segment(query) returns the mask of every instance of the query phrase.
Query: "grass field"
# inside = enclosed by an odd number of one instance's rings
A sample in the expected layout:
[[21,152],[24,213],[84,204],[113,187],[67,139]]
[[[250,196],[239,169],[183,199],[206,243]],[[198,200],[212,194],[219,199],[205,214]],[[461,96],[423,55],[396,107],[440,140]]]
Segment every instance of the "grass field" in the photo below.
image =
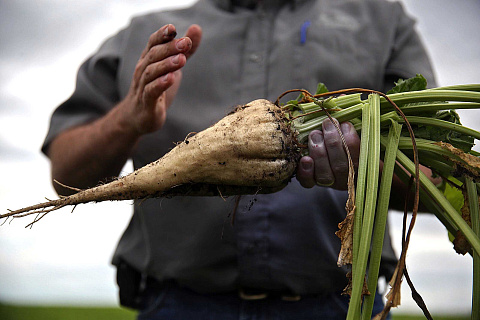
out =
[[[126,309],[118,308],[86,307],[46,307],[0,305],[0,319],[3,320],[106,320],[135,320],[136,313]],[[434,316],[434,320],[469,320],[470,316],[449,316],[451,317]],[[421,320],[426,318],[420,316],[412,316],[394,315],[392,320]]]
[[3,320],[79,320],[102,320],[106,319],[111,320],[135,320],[136,313],[126,309],[118,308],[86,307],[49,307],[0,305],[0,319]]

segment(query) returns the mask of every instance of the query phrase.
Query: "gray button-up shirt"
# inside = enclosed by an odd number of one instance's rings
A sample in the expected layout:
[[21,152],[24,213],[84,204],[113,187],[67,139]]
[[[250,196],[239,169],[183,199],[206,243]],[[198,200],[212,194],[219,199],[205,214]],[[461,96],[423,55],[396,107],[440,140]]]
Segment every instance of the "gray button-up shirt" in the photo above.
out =
[[[414,29],[414,21],[406,15],[399,4],[386,1],[299,0],[293,1],[254,1],[200,0],[190,8],[166,12],[158,12],[134,18],[129,26],[106,41],[96,53],[85,62],[79,70],[76,89],[72,96],[55,111],[43,149],[63,130],[101,117],[126,96],[136,63],[151,34],[163,25],[173,23],[182,35],[191,23],[196,23],[203,27],[203,38],[200,48],[189,60],[183,72],[183,82],[176,98],[168,113],[166,124],[161,130],[143,137],[133,155],[134,166],[138,168],[160,157],[191,132],[197,132],[211,125],[232,110],[234,106],[259,98],[275,100],[283,91],[294,88],[315,89],[318,82],[324,82],[330,90],[352,87],[386,90],[400,77],[409,77],[421,72],[432,83],[433,75],[427,56]],[[273,194],[241,197],[233,227],[230,220],[235,200],[218,197],[178,197],[170,199],[151,199],[135,202],[133,216],[118,245],[113,262],[123,260],[142,272],[160,280],[171,279],[200,292],[222,292],[234,290],[240,286],[277,290],[289,289],[298,294],[337,292],[346,285],[345,269],[335,266],[341,242],[334,234],[345,213],[346,192],[319,187],[304,189],[294,179],[283,191]],[[384,262],[395,261],[387,233]]]

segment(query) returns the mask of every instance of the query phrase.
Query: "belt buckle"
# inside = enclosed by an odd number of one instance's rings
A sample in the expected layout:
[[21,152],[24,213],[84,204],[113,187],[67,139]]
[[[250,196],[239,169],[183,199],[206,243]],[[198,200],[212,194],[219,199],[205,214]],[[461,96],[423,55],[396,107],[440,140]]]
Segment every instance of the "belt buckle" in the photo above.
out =
[[239,292],[239,297],[243,300],[251,301],[260,300],[266,299],[268,297],[268,293],[267,292],[249,293],[244,290],[245,289],[240,289]]

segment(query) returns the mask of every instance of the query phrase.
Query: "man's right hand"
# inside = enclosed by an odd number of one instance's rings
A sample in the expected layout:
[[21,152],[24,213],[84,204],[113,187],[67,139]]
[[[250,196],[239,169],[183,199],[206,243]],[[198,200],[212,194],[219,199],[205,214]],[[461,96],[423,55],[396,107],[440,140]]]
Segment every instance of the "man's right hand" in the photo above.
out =
[[[173,100],[180,84],[181,76],[181,69],[186,63],[187,58],[194,53],[200,43],[202,31],[199,26],[193,25],[189,28],[184,38],[175,39],[176,31],[175,27],[170,24],[161,28],[151,36],[137,64],[128,95],[108,113],[95,121],[65,131],[58,135],[51,143],[47,152],[52,164],[52,178],[64,184],[79,188],[85,188],[95,186],[98,182],[117,175],[131,155],[132,151],[141,135],[160,129],[165,122],[167,109]],[[67,195],[74,191],[54,183],[55,188],[59,194]]]
[[174,39],[177,33],[175,26],[169,24],[164,26],[150,36],[149,40],[136,66],[128,95],[119,105],[135,133],[140,135],[158,130],[163,126],[166,118],[166,113],[175,96],[181,81],[181,69],[186,63],[187,58],[193,54],[200,44],[202,32],[198,25],[191,25],[184,38]]

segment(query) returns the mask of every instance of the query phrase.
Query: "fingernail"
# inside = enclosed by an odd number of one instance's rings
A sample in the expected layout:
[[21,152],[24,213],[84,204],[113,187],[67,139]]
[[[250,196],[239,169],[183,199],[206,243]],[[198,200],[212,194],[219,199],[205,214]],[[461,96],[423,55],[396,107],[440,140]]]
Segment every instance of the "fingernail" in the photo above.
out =
[[334,183],[334,181],[324,182],[320,182],[316,181],[316,184],[319,186],[325,187],[329,187],[333,185]]
[[167,82],[169,78],[169,74],[171,73],[168,73],[160,77],[160,80],[163,82]]
[[314,144],[319,145],[317,144],[322,144],[324,140],[323,134],[320,132],[312,132],[310,136],[310,137],[312,144]]
[[182,39],[178,41],[176,45],[177,49],[182,50],[186,48],[187,44],[186,45],[186,40],[184,39]]
[[355,130],[353,126],[350,122],[345,122],[341,124],[341,130],[343,134],[344,132],[344,134],[353,132]]
[[336,130],[336,129],[334,125],[331,120],[327,120],[323,122],[322,127],[324,131],[331,131]]
[[313,163],[309,161],[304,161],[300,162],[302,169],[306,171],[310,171],[313,167]]
[[165,27],[164,32],[163,30],[164,37],[168,39],[171,38],[175,38],[177,34],[173,26],[169,25],[170,26]]
[[173,64],[178,64],[179,62],[179,55],[174,55],[176,56],[173,56],[171,60]]

